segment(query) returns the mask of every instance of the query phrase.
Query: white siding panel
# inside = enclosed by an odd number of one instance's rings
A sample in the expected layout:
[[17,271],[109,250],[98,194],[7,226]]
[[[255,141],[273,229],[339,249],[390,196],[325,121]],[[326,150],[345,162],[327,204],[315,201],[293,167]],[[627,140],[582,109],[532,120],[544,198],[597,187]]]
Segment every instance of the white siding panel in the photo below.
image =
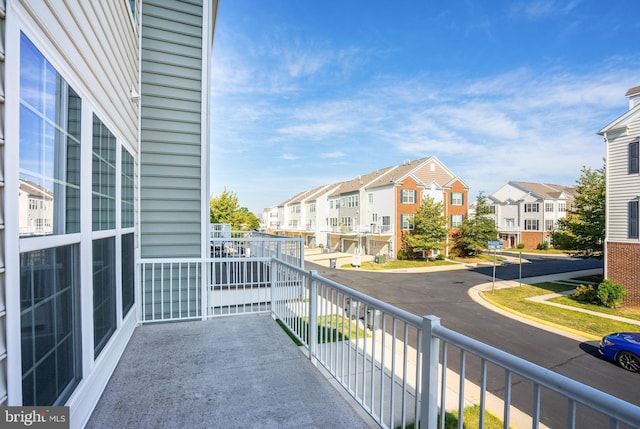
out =
[[137,86],[137,74],[135,66],[137,62],[137,37],[135,29],[131,26],[126,4],[122,2],[81,2],[77,0],[69,0],[63,8],[58,2],[47,2],[40,0],[31,0],[21,2],[33,21],[38,23],[46,33],[46,38],[54,44],[55,53],[48,47],[39,46],[37,38],[33,40],[63,76],[85,101],[90,101],[99,115],[116,135],[125,139],[136,151],[137,131],[137,107],[130,97],[131,88]]
[[608,211],[607,224],[607,236],[610,241],[628,241],[627,236],[627,203],[640,196],[640,174],[628,174],[628,145],[640,135],[640,117],[629,124],[626,135],[609,140],[607,147],[607,179],[608,183],[607,198]]

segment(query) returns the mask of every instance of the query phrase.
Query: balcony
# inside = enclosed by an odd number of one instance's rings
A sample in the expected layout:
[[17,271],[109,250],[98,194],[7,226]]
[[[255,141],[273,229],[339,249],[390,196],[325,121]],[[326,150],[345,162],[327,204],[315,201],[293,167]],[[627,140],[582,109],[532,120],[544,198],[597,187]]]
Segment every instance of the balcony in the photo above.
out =
[[[474,403],[502,418],[506,427],[539,427],[549,417],[548,402],[565,404],[565,415],[552,417],[566,423],[563,427],[585,427],[585,423],[613,427],[635,427],[640,419],[640,408],[448,329],[434,316],[419,317],[303,269],[303,248],[300,239],[258,236],[225,238],[228,253],[195,260],[140,260],[139,269],[143,297],[138,316],[141,322],[87,427],[301,427],[403,427],[410,425],[435,428],[444,411],[458,410]],[[297,348],[273,319],[281,321],[301,345]],[[187,321],[182,323],[152,323],[167,321]],[[533,401],[522,401],[522,396],[533,397]]]
[[86,427],[91,428],[193,428],[317,427],[368,428],[376,423],[363,412],[356,412],[355,401],[347,401],[330,377],[311,364],[304,351],[299,349],[268,314],[255,314],[246,316],[217,318],[213,320],[143,325],[137,329]]
[[365,235],[391,235],[391,226],[387,225],[378,225],[372,224],[370,225],[342,226],[334,226],[326,227],[326,232],[337,234],[350,235],[358,234]]

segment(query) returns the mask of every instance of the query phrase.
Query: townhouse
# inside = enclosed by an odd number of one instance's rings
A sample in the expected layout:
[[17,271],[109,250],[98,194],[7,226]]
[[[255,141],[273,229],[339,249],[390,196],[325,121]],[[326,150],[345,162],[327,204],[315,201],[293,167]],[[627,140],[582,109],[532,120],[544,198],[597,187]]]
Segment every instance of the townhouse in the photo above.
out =
[[527,248],[536,248],[545,242],[551,244],[551,235],[558,225],[558,221],[566,216],[574,201],[575,187],[570,187],[552,184],[510,181],[488,197],[490,205],[500,237],[505,248],[512,248],[522,243]]
[[[314,207],[315,223],[308,222],[303,229],[281,219],[279,228],[271,231],[283,234],[302,234],[302,229],[308,232],[306,244],[312,243],[325,246],[334,251],[365,254],[395,258],[402,243],[402,235],[413,230],[413,219],[424,198],[428,196],[443,204],[444,213],[450,228],[456,228],[468,215],[468,197],[469,187],[463,179],[456,175],[435,157],[432,156],[376,170],[349,180],[302,193],[279,205],[277,212],[284,215],[292,211],[304,213]],[[274,213],[275,209],[266,209],[265,213]],[[301,196],[308,194],[312,196],[306,199]]]
[[[141,294],[135,263],[142,258],[206,257],[208,250],[209,150],[209,72],[217,0],[74,0],[53,2],[42,0],[0,0],[0,317],[0,405],[69,405],[71,427],[82,427],[88,419],[139,320],[143,302],[157,298]],[[189,287],[199,291],[202,285],[194,281]],[[200,308],[190,309],[196,317]],[[162,279],[169,273],[157,272]]]
[[624,305],[640,306],[640,186],[640,87],[635,87],[628,90],[626,94],[629,100],[629,110],[597,132],[603,136],[606,146],[606,234],[604,246],[605,258],[605,277],[624,286],[628,294]]

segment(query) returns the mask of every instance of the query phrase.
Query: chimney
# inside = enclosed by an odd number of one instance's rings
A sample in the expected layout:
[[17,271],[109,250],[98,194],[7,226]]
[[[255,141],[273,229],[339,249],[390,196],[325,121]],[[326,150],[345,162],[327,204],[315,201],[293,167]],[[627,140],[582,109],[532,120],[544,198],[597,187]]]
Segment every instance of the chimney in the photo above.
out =
[[639,104],[640,104],[640,86],[636,86],[628,90],[625,96],[627,96],[629,100],[629,108],[630,110]]

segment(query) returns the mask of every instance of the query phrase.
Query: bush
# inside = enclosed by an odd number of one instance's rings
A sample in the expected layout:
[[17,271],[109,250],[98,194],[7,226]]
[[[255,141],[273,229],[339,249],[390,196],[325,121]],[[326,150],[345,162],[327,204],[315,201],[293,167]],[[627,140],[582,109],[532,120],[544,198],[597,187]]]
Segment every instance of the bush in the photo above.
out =
[[598,299],[606,306],[611,308],[615,308],[619,306],[623,299],[627,296],[627,292],[625,288],[621,285],[614,282],[610,280],[606,279],[599,284],[596,293]]
[[549,245],[548,242],[544,241],[538,245],[538,249],[540,250],[547,251],[549,249]]
[[525,248],[525,244],[523,243],[519,243],[517,246],[518,249],[521,249]]
[[435,258],[435,260],[441,260],[439,261],[445,260],[445,255],[441,253],[439,253]]
[[577,300],[583,302],[588,302],[590,303],[595,302],[598,300],[595,288],[591,285],[586,285],[580,284],[576,289],[572,297]]
[[407,252],[405,250],[401,249],[400,249],[397,254],[397,259],[400,260],[407,260],[408,258]]

